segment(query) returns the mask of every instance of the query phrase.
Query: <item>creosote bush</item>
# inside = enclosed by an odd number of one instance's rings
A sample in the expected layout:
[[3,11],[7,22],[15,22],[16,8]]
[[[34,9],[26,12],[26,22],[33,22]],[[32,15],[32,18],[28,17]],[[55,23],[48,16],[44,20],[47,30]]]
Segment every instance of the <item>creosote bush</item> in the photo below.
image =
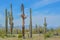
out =
[[22,38],[22,34],[18,34],[18,38]]
[[5,31],[1,29],[0,30],[0,37],[3,38],[5,37]]
[[50,32],[48,32],[44,34],[44,38],[48,38],[53,36],[54,35]]
[[3,38],[6,36],[2,35],[0,37]]
[[9,34],[5,37],[15,37],[17,36]]

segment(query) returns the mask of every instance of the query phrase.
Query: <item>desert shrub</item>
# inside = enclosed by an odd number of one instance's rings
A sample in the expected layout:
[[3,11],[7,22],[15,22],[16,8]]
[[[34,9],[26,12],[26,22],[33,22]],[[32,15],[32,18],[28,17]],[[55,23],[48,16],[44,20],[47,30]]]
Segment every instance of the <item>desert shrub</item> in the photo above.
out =
[[32,34],[37,34],[37,33],[34,28],[32,31]]
[[12,37],[17,37],[14,35],[12,35]]
[[53,36],[54,35],[50,32],[48,32],[44,34],[44,38],[48,38]]
[[3,38],[6,36],[2,35],[0,37]]
[[7,35],[6,37],[11,37],[11,35]]
[[37,32],[33,31],[32,34],[37,34]]
[[18,38],[21,38],[22,36],[22,34],[18,34]]
[[1,28],[0,31],[0,37],[3,38],[5,37],[5,30]]
[[5,34],[1,34],[0,36],[1,38],[5,38]]
[[5,32],[1,30],[0,31],[0,35],[5,34]]
[[8,37],[17,37],[14,35],[8,34],[10,35],[5,36]]
[[46,38],[49,38],[50,36],[50,34],[44,34],[45,39]]

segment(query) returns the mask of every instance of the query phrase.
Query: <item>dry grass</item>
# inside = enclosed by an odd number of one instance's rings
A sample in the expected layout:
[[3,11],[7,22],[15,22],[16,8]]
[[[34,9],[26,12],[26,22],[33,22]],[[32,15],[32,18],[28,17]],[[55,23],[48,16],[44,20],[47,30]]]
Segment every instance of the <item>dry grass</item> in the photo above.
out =
[[[44,40],[44,36],[42,34],[38,35],[40,34],[33,34],[33,37],[32,38],[28,38],[26,34],[26,39],[24,39],[16,37],[4,38],[0,38],[0,40]],[[47,40],[60,40],[60,37],[56,36],[49,38],[45,39]]]

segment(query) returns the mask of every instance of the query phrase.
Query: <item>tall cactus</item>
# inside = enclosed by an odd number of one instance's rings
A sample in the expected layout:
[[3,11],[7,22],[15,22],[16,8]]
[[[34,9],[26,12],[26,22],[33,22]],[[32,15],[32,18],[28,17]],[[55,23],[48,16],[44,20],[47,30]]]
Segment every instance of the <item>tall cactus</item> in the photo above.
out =
[[44,19],[44,39],[46,40],[46,36],[47,28],[46,17]]
[[47,29],[46,17],[44,19],[44,33],[46,33]]
[[12,9],[12,4],[10,4],[10,10],[9,19],[10,29],[12,35],[13,25],[13,20]]
[[5,22],[6,32],[6,36],[8,32],[8,20],[7,9],[5,9]]
[[29,26],[30,32],[30,38],[32,38],[32,9],[30,7],[30,28]]
[[37,27],[37,23],[36,25],[36,29],[35,27],[36,31],[37,34],[38,32]]
[[24,5],[22,3],[21,7],[22,15],[21,14],[22,20],[22,34],[24,40],[25,38],[25,24],[24,26],[26,17],[24,13]]

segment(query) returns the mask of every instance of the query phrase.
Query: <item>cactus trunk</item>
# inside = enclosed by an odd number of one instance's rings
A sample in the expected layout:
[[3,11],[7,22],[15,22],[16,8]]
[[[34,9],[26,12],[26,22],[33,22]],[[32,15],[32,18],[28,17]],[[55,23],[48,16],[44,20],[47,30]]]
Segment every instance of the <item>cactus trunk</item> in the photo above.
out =
[[9,17],[10,15],[9,19],[10,29],[11,35],[13,31],[13,20],[12,9],[12,4],[10,5],[11,9],[10,7],[10,12]]
[[47,28],[46,18],[44,18],[44,39],[46,40],[46,36]]
[[7,13],[7,9],[5,9],[5,15],[6,13],[5,17],[6,15],[5,19],[5,23],[6,31],[6,36],[8,32],[8,18]]
[[30,32],[30,38],[32,38],[32,11],[30,7],[30,28],[29,26]]
[[24,40],[25,38],[25,25],[24,25],[26,17],[25,18],[24,9],[24,5],[22,3],[21,7],[22,15],[21,14],[22,20],[22,36]]

